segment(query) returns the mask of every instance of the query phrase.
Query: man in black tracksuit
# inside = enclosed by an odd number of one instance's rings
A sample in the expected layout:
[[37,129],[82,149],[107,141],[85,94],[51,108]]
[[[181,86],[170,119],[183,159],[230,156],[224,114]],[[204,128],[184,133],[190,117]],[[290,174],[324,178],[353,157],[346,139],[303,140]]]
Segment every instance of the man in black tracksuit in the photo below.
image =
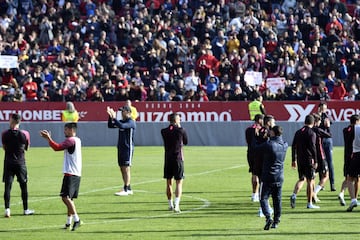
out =
[[[257,150],[263,152],[263,163],[262,167],[263,169],[261,179],[262,183],[260,201],[261,207],[264,214],[266,218],[266,222],[264,230],[269,230],[270,226],[276,229],[280,221],[282,201],[282,186],[284,178],[284,174],[283,169],[286,153],[288,147],[288,143],[284,142],[282,138],[282,134],[283,130],[281,126],[274,126],[270,131],[270,140],[262,144],[256,146]],[[274,214],[274,220],[271,217],[268,199],[271,195],[273,200]]]

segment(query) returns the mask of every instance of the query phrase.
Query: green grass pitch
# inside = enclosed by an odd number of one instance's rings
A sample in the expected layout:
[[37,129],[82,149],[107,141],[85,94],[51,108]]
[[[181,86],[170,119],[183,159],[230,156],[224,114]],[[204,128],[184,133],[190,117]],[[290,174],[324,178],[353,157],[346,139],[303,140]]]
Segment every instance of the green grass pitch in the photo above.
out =
[[[142,147],[136,146],[132,171],[132,187],[135,195],[125,197],[113,196],[122,185],[121,175],[117,165],[115,147],[83,147],[83,173],[79,197],[76,201],[79,214],[84,224],[75,232],[61,230],[66,220],[66,209],[58,195],[62,178],[62,152],[55,152],[48,148],[31,148],[27,154],[27,160],[29,176],[29,206],[36,211],[34,216],[23,216],[20,193],[18,183],[14,182],[11,201],[12,218],[0,218],[0,239],[78,239],[155,239],[296,239],[355,239],[359,237],[359,220],[360,208],[350,213],[345,212],[346,207],[341,207],[337,198],[338,192],[330,192],[328,183],[326,189],[319,194],[321,208],[314,210],[306,209],[305,187],[299,194],[296,209],[290,209],[289,198],[297,177],[297,171],[293,170],[290,163],[291,149],[288,149],[285,167],[285,180],[283,190],[283,213],[278,230],[263,231],[265,220],[257,216],[259,204],[250,202],[251,191],[250,178],[247,164],[245,147],[185,147],[185,177],[183,197],[181,203],[182,214],[169,213],[165,192],[165,181],[162,177],[163,159],[163,147]],[[335,147],[333,152],[335,167],[337,191],[342,183],[343,147]],[[348,192],[346,199],[349,204]],[[3,198],[0,202],[3,207]]]

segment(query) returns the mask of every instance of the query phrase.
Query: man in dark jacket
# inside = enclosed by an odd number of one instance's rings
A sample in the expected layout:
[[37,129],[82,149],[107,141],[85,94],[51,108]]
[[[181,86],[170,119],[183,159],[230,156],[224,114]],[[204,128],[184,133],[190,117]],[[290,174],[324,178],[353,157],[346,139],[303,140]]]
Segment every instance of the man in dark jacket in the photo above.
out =
[[[257,146],[259,151],[263,152],[263,169],[261,178],[262,184],[261,194],[260,198],[260,202],[263,213],[266,218],[266,222],[264,230],[269,230],[270,226],[273,228],[277,228],[280,221],[281,211],[281,205],[282,187],[284,179],[284,174],[283,169],[286,153],[288,147],[287,143],[283,141],[282,136],[283,131],[282,127],[278,126],[274,126],[270,131],[270,137],[269,141]],[[268,200],[271,194],[273,200],[274,214],[274,219],[271,218],[271,213]]]

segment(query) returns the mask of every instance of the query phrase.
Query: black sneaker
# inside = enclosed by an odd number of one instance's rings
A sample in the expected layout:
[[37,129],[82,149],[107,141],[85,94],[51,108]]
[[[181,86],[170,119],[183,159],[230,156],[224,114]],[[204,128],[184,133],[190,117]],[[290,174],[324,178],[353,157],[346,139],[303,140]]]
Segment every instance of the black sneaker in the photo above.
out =
[[269,230],[271,225],[273,224],[273,220],[270,218],[266,220],[266,223],[264,227],[264,230]]
[[64,229],[66,230],[70,228],[71,224],[65,224],[63,228]]
[[271,226],[271,228],[275,229],[278,228],[278,224],[280,223],[276,222],[273,222]]
[[73,223],[73,227],[72,227],[71,231],[74,231],[82,225],[80,224],[82,224],[80,220],[78,221]]

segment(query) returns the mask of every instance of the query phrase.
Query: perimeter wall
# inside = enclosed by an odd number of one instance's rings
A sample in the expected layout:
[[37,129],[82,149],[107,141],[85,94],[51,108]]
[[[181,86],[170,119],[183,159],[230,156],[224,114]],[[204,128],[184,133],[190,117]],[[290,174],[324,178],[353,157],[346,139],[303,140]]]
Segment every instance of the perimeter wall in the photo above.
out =
[[[253,122],[249,120],[247,108],[248,102],[146,102],[137,102],[132,104],[138,109],[139,114],[135,139],[135,144],[139,146],[155,146],[162,145],[160,130],[168,125],[168,115],[172,112],[179,112],[182,117],[182,126],[187,130],[189,137],[189,145],[198,146],[246,146],[244,131]],[[20,127],[29,131],[31,135],[31,147],[47,146],[47,142],[39,136],[39,130],[44,129],[51,130],[54,140],[61,141],[64,137],[61,119],[61,112],[65,107],[65,103],[26,103],[0,103],[0,131],[7,130],[10,113],[14,112],[21,113],[23,120]],[[117,129],[107,129],[106,107],[109,106],[117,109],[122,106],[123,102],[88,103],[80,102],[74,104],[82,116],[79,122],[78,135],[82,140],[84,146],[116,146],[118,133]],[[284,139],[291,144],[294,132],[302,126],[306,115],[316,111],[319,102],[264,102],[267,113],[275,117],[277,124],[284,128]],[[347,126],[351,115],[360,112],[360,102],[329,101],[328,106],[328,112],[333,121],[332,130],[334,146],[343,146],[342,129]]]

